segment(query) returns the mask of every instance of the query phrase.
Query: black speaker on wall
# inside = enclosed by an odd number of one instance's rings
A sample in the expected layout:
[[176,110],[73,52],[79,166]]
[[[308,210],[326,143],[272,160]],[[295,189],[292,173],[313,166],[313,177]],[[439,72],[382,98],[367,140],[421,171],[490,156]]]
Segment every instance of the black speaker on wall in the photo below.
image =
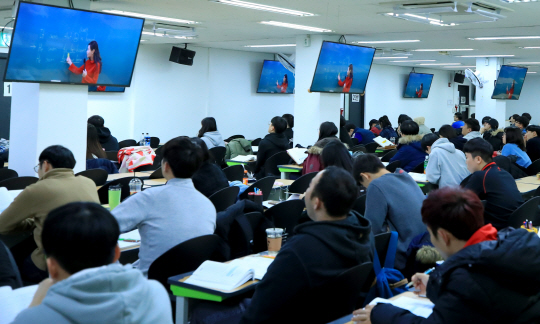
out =
[[184,49],[177,47],[172,47],[172,49],[169,60],[172,62],[180,64],[192,66],[193,64],[193,59],[196,53],[197,52],[185,49]]
[[456,73],[454,77],[454,82],[462,84],[464,82],[465,76],[465,75],[460,73]]

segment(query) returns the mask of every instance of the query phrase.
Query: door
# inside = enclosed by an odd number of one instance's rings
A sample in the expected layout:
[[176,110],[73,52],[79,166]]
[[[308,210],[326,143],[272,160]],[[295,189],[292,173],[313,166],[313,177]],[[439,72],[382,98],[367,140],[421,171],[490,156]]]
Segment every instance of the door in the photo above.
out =
[[10,131],[11,102],[11,84],[7,83],[5,88],[4,85],[3,78],[6,66],[7,60],[7,54],[3,53],[0,53],[0,89],[1,93],[0,100],[0,138],[9,139]]

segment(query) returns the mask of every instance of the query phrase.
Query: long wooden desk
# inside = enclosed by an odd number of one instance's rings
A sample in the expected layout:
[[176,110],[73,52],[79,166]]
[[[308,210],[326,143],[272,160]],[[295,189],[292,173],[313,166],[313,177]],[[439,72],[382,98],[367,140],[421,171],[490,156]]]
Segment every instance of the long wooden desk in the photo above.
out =
[[526,177],[519,179],[516,180],[516,183],[534,184],[535,185],[540,186],[540,180],[538,180],[536,176],[529,176],[527,177]]
[[302,172],[303,168],[303,166],[299,165],[279,165],[277,166],[281,174],[281,178],[284,179],[288,179],[289,177],[289,173],[295,173]]

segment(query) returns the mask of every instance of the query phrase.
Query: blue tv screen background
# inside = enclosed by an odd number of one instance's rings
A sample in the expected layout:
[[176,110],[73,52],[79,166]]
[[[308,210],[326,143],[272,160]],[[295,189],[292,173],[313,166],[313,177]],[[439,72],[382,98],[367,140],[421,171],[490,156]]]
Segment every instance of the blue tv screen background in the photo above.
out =
[[96,89],[99,87],[95,86],[89,86],[89,92],[125,92],[125,87],[117,87],[107,86],[106,85],[105,90],[100,90]]
[[[374,54],[375,54],[375,48],[364,47],[330,42],[323,42],[311,87],[311,92],[331,92],[340,93],[344,92],[355,93],[364,93]],[[353,73],[352,84],[349,91],[344,91],[343,87],[340,87],[338,83],[338,74],[343,82],[346,78],[350,63],[353,65]]]
[[68,52],[74,65],[80,67],[87,56],[86,51],[89,43],[93,40],[97,41],[102,60],[102,71],[98,78],[97,84],[104,85],[129,86],[135,61],[144,20],[139,18],[134,18],[34,4],[21,2],[18,13],[5,77],[7,81],[82,83],[82,75],[77,75],[69,71],[69,66],[66,62]]
[[[281,62],[275,61],[266,60],[263,62],[263,66],[258,86],[257,93],[285,93],[290,94],[294,93],[295,83],[295,78],[293,73],[288,70],[283,66]],[[281,86],[283,83],[284,75],[287,75],[288,83],[287,87],[286,92],[282,92],[282,89],[278,88],[277,83]]]
[[[523,86],[526,75],[528,69],[527,68],[503,65],[499,73],[492,97],[492,99],[501,99],[518,100]],[[511,92],[512,85],[515,81],[513,94],[509,93]]]
[[[406,88],[404,94],[404,98],[427,98],[430,90],[433,78],[433,74],[410,73]],[[420,91],[421,86],[423,90],[420,95]]]

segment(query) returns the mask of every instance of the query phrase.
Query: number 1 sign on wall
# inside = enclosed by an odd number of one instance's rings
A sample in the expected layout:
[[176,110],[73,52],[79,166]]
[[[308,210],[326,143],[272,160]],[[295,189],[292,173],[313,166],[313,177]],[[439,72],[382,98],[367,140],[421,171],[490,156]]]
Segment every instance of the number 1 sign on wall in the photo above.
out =
[[5,82],[4,85],[4,96],[9,97],[13,96],[12,95],[12,83],[10,82]]

